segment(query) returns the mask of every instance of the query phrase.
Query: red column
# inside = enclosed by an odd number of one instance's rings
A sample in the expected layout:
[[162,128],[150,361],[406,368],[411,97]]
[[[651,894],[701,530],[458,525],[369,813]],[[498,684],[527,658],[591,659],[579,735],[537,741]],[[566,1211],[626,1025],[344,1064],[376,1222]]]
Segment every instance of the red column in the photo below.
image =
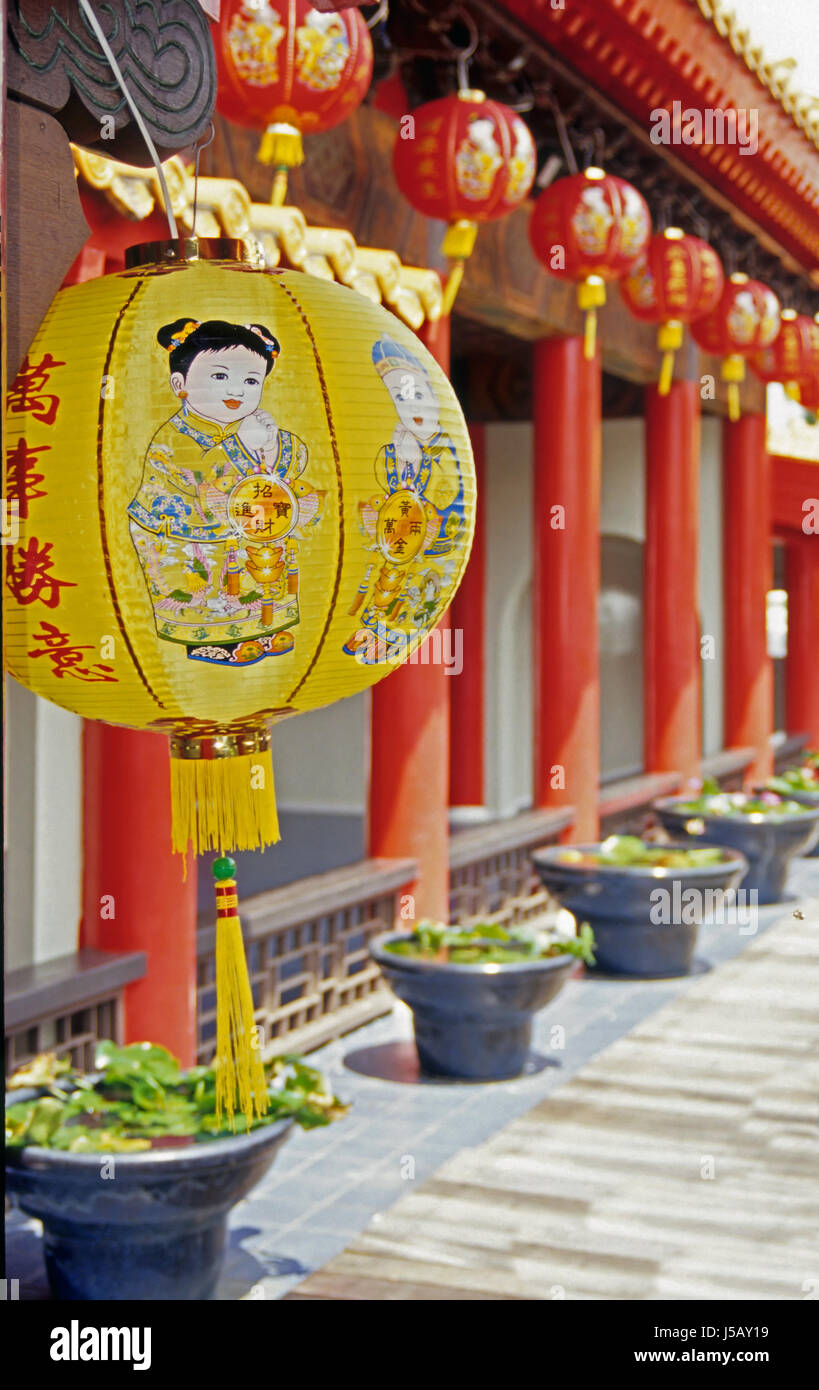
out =
[[723,425],[724,702],[726,747],[754,746],[758,753],[747,777],[751,783],[767,777],[772,769],[770,738],[773,728],[773,674],[766,643],[766,595],[772,584],[769,458],[766,451],[766,424],[764,415],[754,414]]
[[168,740],[160,734],[130,731],[87,720],[84,727],[84,849],[82,945],[106,950],[147,952],[147,976],[125,988],[125,1038],[127,1042],[148,1040],[166,1046],[187,1066],[195,1062],[196,1022],[196,874],[194,857],[189,857],[187,879],[183,882],[183,860],[171,851],[169,751]]
[[[450,610],[450,625],[456,633],[460,632],[462,645],[462,671],[450,677],[450,805],[454,807],[484,807],[484,711],[486,540],[484,497],[485,471],[485,426],[477,425],[470,428],[477,478],[477,508],[476,525],[471,554],[460,586]],[[453,644],[453,653],[459,649]]]
[[700,420],[698,385],[692,381],[675,381],[665,397],[653,385],[646,389],[645,428],[646,486],[646,540],[644,556],[644,756],[646,772],[678,771],[686,778],[697,776],[701,757],[700,644],[698,609],[698,567]]
[[589,363],[584,357],[582,337],[540,339],[534,350],[534,555],[535,801],[538,806],[573,805],[577,816],[570,838],[580,842],[596,840],[598,830],[599,744],[599,675],[597,609],[600,570],[601,372],[599,357]]
[[[419,865],[419,876],[414,888],[416,918],[427,916],[448,922],[449,685],[443,664],[404,665],[373,688],[371,699],[371,756],[368,839],[371,857],[413,857]],[[445,371],[449,371],[449,319],[425,325],[420,336]]]
[[811,748],[819,748],[819,535],[795,535],[787,539],[785,552],[786,582],[788,597],[788,641],[785,678],[787,728],[789,732],[808,734]]

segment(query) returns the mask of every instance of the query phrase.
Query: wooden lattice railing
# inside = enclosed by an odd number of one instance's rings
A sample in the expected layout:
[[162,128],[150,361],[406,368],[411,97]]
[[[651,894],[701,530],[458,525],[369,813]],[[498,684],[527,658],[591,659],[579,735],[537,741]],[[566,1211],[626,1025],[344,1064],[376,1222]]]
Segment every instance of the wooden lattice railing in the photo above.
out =
[[554,841],[573,822],[572,808],[556,810],[543,808],[457,832],[450,837],[450,918],[451,922],[466,923],[480,919],[505,923],[526,921],[544,917],[554,911],[554,904],[541,885],[530,859],[531,849]]
[[[311,877],[243,900],[239,907],[261,1043],[264,1053],[310,1050],[390,1010],[393,1001],[368,953],[369,940],[392,927],[399,916],[401,892],[418,873],[414,860],[373,859]],[[215,969],[215,926],[203,924],[197,934],[198,1058],[203,1064],[211,1060],[215,1046],[216,1020]]]

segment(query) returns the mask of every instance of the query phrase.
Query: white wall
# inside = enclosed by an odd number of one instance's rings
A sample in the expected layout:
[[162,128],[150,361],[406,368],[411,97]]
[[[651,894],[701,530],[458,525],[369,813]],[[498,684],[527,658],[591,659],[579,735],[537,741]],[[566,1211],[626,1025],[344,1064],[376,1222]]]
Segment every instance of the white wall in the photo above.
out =
[[486,574],[485,768],[487,809],[495,816],[510,815],[531,804],[533,756],[531,575],[533,550],[532,487],[532,426],[527,423],[489,424],[486,429],[486,499],[487,535]]
[[644,431],[642,418],[604,420],[602,431],[601,531],[605,534],[619,535],[641,542],[645,540],[645,504]]
[[366,807],[369,766],[369,721],[370,695],[368,691],[340,701],[323,709],[300,715],[273,727],[273,754],[277,801],[280,808],[286,810],[319,810],[325,813],[364,814]]
[[82,898],[82,797],[81,720],[27,691],[11,678],[7,678],[5,716],[6,794],[6,969],[12,969],[48,961],[77,949]]

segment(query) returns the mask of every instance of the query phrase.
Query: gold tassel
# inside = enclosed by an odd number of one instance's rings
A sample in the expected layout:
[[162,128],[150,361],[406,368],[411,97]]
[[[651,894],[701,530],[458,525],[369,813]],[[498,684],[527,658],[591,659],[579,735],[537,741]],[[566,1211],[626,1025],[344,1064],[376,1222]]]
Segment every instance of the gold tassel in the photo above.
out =
[[454,262],[444,286],[441,309],[441,316],[446,317],[450,314],[464,275],[465,262],[473,251],[478,229],[477,224],[469,219],[460,219],[448,225],[442,244],[442,253]]
[[728,397],[729,418],[731,422],[737,422],[741,416],[741,410],[739,386],[745,379],[745,361],[741,354],[735,353],[723,358],[721,373],[722,379],[728,383],[727,393]]
[[577,293],[578,305],[585,314],[584,339],[584,356],[586,360],[593,360],[596,352],[597,322],[597,308],[606,303],[605,283],[600,276],[589,276],[578,286]]
[[254,1019],[254,1007],[239,917],[234,861],[227,856],[215,860],[212,866],[217,904],[216,949],[217,1043],[215,1064],[216,1080],[216,1116],[219,1123],[224,1115],[234,1130],[236,1109],[244,1114],[248,1127],[268,1109],[269,1102],[257,1030]]
[[287,169],[298,167],[305,161],[301,135],[297,127],[284,123],[275,123],[268,126],[261,141],[257,157],[264,164]]
[[669,320],[661,325],[658,332],[658,347],[662,354],[661,368],[658,386],[658,392],[662,397],[668,394],[673,380],[674,354],[683,344],[683,325],[681,321]]
[[189,845],[198,855],[212,850],[257,849],[277,842],[280,838],[277,814],[269,728],[265,727],[209,736],[181,735],[171,738],[171,764],[172,842],[174,851],[186,855]]

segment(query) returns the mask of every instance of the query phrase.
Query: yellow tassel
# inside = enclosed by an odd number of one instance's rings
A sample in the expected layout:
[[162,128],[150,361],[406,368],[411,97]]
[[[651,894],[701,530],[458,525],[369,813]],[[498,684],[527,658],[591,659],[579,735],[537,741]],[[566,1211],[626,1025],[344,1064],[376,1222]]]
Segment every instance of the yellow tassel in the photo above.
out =
[[661,367],[658,385],[658,393],[662,396],[668,396],[673,379],[674,359],[674,351],[668,351],[663,354],[661,363]]
[[257,849],[277,842],[280,837],[276,806],[272,758],[269,743],[246,752],[231,755],[220,749],[213,753],[213,744],[221,743],[230,747],[235,741],[226,736],[223,740],[172,739],[171,763],[172,842],[174,851],[185,855],[190,845],[195,853],[202,854],[210,850]]
[[735,382],[728,382],[728,398],[729,418],[731,422],[737,422],[741,416],[739,385]]
[[284,168],[278,168],[274,176],[271,198],[271,205],[275,207],[281,207],[285,205],[287,195],[288,181],[288,171]]
[[464,260],[459,260],[453,265],[443,289],[441,308],[441,317],[445,317],[450,314],[463,278],[464,270]]
[[257,156],[260,162],[265,164],[288,169],[297,167],[305,161],[301,135],[297,127],[284,123],[275,123],[268,126],[262,139]]
[[224,856],[213,863],[217,908],[216,945],[217,1042],[215,1065],[216,1081],[216,1116],[219,1123],[224,1115],[234,1130],[236,1109],[244,1114],[248,1127],[268,1109],[269,1101],[254,1013],[252,993],[247,967],[238,910],[234,861]]
[[584,356],[586,360],[593,360],[596,352],[597,326],[597,308],[606,303],[606,292],[605,283],[600,276],[589,276],[578,285],[577,294],[579,308],[585,313],[584,337]]
[[468,219],[460,219],[448,225],[442,244],[442,253],[449,258],[463,260],[469,257],[474,249],[478,228],[476,223]]

